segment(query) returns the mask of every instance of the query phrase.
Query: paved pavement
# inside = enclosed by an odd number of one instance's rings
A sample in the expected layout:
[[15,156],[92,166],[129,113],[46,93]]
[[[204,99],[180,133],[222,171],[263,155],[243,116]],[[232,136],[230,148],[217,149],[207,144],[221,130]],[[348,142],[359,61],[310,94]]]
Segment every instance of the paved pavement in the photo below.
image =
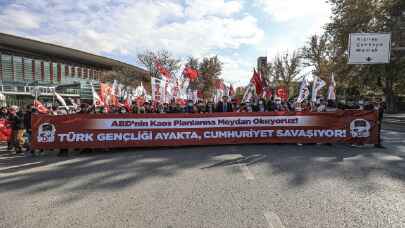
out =
[[191,147],[176,149],[149,149],[90,154],[63,158],[48,155],[34,158],[13,155],[4,152],[0,154],[0,227],[157,227],[168,228],[191,227],[311,227],[405,227],[405,132],[385,130],[383,134],[386,149],[356,148],[345,145],[316,145],[299,147],[294,145],[257,145],[202,147]]

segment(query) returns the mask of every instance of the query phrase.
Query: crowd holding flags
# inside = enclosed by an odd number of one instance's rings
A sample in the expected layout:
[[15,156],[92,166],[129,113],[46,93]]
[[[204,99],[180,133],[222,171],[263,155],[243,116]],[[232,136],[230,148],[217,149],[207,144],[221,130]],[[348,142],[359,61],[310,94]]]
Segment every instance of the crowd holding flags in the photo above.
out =
[[[278,87],[273,91],[271,87],[267,85],[265,78],[258,72],[254,68],[253,74],[249,83],[245,88],[245,92],[243,97],[242,102],[247,102],[252,101],[253,97],[271,99],[275,95],[275,99],[279,99],[283,101],[287,101],[289,99],[288,88],[283,86]],[[306,74],[302,80],[299,84],[299,91],[298,96],[295,100],[296,103],[302,103],[310,97],[310,102],[316,103],[321,96],[320,91],[328,84],[318,76],[313,76],[312,86]],[[327,98],[327,100],[336,101],[336,82],[332,73],[329,83]]]
[[[116,107],[123,107],[129,111],[130,107],[135,103],[150,101],[154,105],[160,103],[170,103],[174,101],[177,103],[183,103],[189,100],[196,102],[203,98],[202,92],[197,90],[190,89],[190,82],[196,81],[200,75],[199,71],[190,66],[185,66],[182,72],[182,77],[174,77],[170,71],[163,66],[157,59],[153,64],[161,77],[151,77],[151,95],[149,96],[142,83],[135,88],[127,87],[115,80],[110,84],[104,83],[100,83],[100,88],[98,93],[92,84],[91,86],[94,107],[103,107],[108,111],[111,106]],[[289,100],[289,88],[285,87],[271,88],[266,81],[266,80],[260,72],[253,68],[253,74],[249,83],[245,90],[242,102],[252,101],[253,97],[259,98],[272,99],[273,95],[277,99],[284,101]],[[310,101],[314,103],[317,101],[320,91],[328,84],[323,80],[315,75],[311,85],[306,75],[300,84],[298,96],[295,101],[297,103],[302,103],[311,95]],[[214,81],[213,100],[215,103],[220,101],[224,95],[232,99],[235,95],[235,91],[231,83],[228,87],[221,78]],[[336,96],[334,75],[331,75],[328,88],[328,100],[336,100]],[[53,94],[62,107],[68,107],[65,100],[54,89]],[[43,106],[36,98],[33,105],[44,111]],[[70,100],[73,106],[77,106],[71,98]],[[37,96],[38,91],[34,91]]]

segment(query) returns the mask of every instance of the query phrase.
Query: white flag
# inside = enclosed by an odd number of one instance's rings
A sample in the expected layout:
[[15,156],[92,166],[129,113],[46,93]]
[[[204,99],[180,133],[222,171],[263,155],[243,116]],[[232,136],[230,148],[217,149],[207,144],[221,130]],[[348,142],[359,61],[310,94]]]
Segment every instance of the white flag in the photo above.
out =
[[112,90],[111,88],[112,92],[112,95],[117,96],[118,96],[119,91],[118,93],[119,87],[118,82],[115,80],[114,79],[112,86]]
[[104,102],[101,100],[99,96],[95,90],[94,86],[92,85],[91,84],[93,99],[93,104],[95,107],[104,106]]
[[299,103],[302,103],[309,95],[308,82],[306,76],[301,83],[300,88],[299,95],[297,99],[298,104]]
[[336,92],[335,87],[336,89],[336,83],[334,78],[334,74],[332,74],[330,84],[328,90],[328,100],[336,100]]
[[78,106],[72,98],[69,98],[69,99],[71,103],[75,110],[76,109],[78,108]]
[[61,105],[61,106],[66,107],[67,107],[67,105],[65,101],[62,96],[60,96],[54,89],[54,94]]
[[312,90],[312,102],[316,103],[318,91],[322,89],[326,84],[327,83],[318,77],[316,75],[314,78]]
[[254,86],[251,82],[246,89],[243,97],[242,102],[244,103],[251,100],[251,99],[253,95],[253,88]]

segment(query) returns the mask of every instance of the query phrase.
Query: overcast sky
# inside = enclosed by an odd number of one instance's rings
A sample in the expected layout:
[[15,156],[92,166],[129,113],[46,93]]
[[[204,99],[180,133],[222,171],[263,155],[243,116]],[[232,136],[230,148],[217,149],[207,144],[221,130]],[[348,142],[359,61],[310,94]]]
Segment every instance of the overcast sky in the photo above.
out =
[[239,85],[247,83],[250,78],[258,56],[268,56],[272,58],[278,53],[293,50],[302,46],[310,35],[322,32],[322,27],[328,20],[330,13],[330,6],[323,0],[84,0],[78,1],[56,0],[0,0],[0,31],[8,33],[54,43],[103,55],[136,65],[136,54],[146,49],[167,49],[180,58],[218,55],[224,63],[223,77],[226,81],[235,83]]

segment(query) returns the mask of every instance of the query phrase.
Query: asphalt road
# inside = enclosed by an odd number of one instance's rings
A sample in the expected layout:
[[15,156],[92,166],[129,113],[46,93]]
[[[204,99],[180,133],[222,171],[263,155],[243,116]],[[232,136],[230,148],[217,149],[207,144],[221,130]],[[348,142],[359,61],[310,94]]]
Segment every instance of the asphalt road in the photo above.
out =
[[0,227],[154,227],[170,228],[189,227],[273,227],[405,227],[405,132],[387,130],[383,132],[386,149],[358,148],[342,145],[316,145],[299,147],[294,145],[257,145],[202,147],[192,147],[176,149],[151,149],[119,151],[72,156],[68,158],[59,158],[53,155],[40,156],[35,158],[12,155],[5,152],[0,153]]

